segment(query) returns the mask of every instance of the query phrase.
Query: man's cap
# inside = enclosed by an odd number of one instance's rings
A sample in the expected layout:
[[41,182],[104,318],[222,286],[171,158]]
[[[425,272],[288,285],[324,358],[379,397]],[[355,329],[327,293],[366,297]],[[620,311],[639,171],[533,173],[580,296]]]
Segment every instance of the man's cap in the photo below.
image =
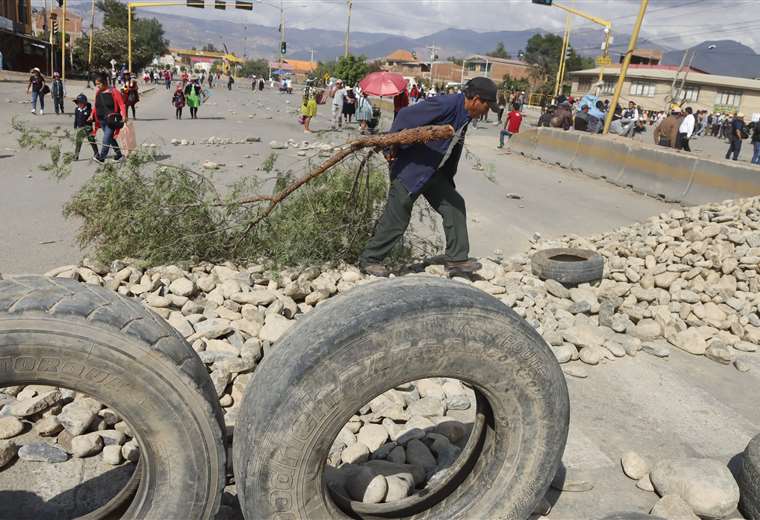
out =
[[78,103],[87,103],[87,97],[82,93],[81,93],[75,98],[75,102]]
[[56,77],[60,76],[60,73],[59,72],[55,72],[54,71],[53,76]]
[[744,114],[740,112],[738,113],[737,113],[736,117],[739,118],[744,118]]
[[469,80],[465,86],[465,92],[471,97],[477,96],[482,100],[488,102],[489,106],[493,111],[498,112],[497,93],[497,88],[495,83],[491,79],[484,77],[476,77]]

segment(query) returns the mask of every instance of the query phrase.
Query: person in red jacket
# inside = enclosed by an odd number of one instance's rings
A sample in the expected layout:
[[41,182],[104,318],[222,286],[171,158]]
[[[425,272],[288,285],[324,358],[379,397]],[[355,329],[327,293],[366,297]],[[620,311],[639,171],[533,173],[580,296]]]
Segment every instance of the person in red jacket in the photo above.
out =
[[509,112],[506,119],[504,127],[500,132],[498,148],[503,148],[504,144],[504,139],[505,137],[509,138],[514,134],[518,133],[522,122],[523,117],[520,112],[518,103],[512,103],[512,111]]
[[401,109],[409,105],[409,96],[405,87],[401,92],[394,96],[394,120]]
[[115,153],[114,159],[118,161],[123,158],[120,148],[115,138],[127,119],[127,110],[121,94],[117,88],[108,86],[108,76],[104,73],[99,73],[95,81],[96,89],[95,101],[90,120],[94,123],[93,130],[93,137],[99,128],[103,128],[103,140],[100,154],[93,158],[100,163],[104,163],[111,147]]

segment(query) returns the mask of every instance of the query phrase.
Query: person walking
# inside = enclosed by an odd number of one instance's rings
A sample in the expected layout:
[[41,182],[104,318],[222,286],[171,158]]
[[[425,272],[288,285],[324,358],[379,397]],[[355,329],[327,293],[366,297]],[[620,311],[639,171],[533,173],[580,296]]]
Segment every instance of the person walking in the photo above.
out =
[[53,80],[50,87],[51,91],[51,96],[53,100],[54,104],[54,109],[56,114],[65,114],[64,107],[64,100],[65,92],[63,83],[58,72],[54,72],[53,76]]
[[343,86],[343,82],[340,79],[336,81],[333,97],[331,117],[332,115],[332,121],[331,126],[332,130],[341,129],[343,122],[343,118],[342,114],[344,99],[346,95],[346,91]]
[[676,144],[675,148],[678,150],[683,150],[687,152],[691,152],[689,145],[689,141],[695,129],[695,118],[691,107],[685,107],[685,117],[682,119],[678,129],[678,133],[676,137]]
[[742,139],[746,138],[746,128],[743,121],[744,117],[744,113],[736,113],[729,128],[729,132],[728,136],[729,140],[729,148],[725,156],[726,160],[730,158],[735,161],[737,161],[741,150]]
[[31,113],[36,114],[37,101],[39,100],[40,110],[38,115],[44,115],[44,97],[49,90],[41,73],[39,68],[36,67],[31,70],[31,74],[28,85],[27,94],[31,91],[31,100],[32,106]]
[[304,94],[301,109],[301,115],[303,123],[304,133],[313,133],[310,129],[310,123],[317,113],[317,103],[313,92],[307,88]]
[[345,123],[351,123],[354,115],[356,111],[356,102],[357,100],[355,92],[351,86],[346,89],[346,95],[344,96],[343,103],[342,111]]
[[169,90],[171,85],[172,79],[172,75],[171,71],[167,69],[167,70],[164,71],[164,75],[165,89]]
[[74,112],[74,127],[76,131],[75,144],[74,161],[78,161],[82,145],[85,138],[88,140],[93,152],[93,157],[98,156],[98,150],[93,132],[91,117],[92,113],[92,105],[88,102],[87,97],[83,94],[79,94],[75,100],[77,106]]
[[500,132],[498,149],[504,148],[504,142],[505,136],[508,140],[513,135],[519,132],[523,117],[519,110],[519,106],[517,103],[513,103],[511,111],[507,114],[504,127]]
[[399,111],[409,105],[409,96],[405,87],[401,92],[395,95],[393,99],[394,103],[394,121]]
[[760,121],[758,121],[753,123],[752,136],[751,141],[753,145],[753,155],[751,160],[752,164],[756,164],[760,165]]
[[401,110],[392,125],[391,132],[428,125],[452,125],[456,134],[450,139],[433,141],[393,148],[389,153],[391,183],[386,206],[373,235],[360,256],[359,262],[364,272],[376,276],[388,276],[388,271],[382,263],[409,225],[415,201],[422,195],[442,217],[446,240],[445,265],[451,275],[475,272],[482,266],[469,258],[469,245],[465,201],[457,191],[454,181],[462,151],[468,125],[490,109],[497,109],[497,90],[494,81],[484,77],[477,77],[470,80],[459,94],[432,97]]
[[182,113],[183,109],[186,104],[185,96],[182,88],[180,84],[178,84],[176,89],[172,98],[172,103],[175,108],[175,118],[179,120],[182,118]]
[[127,118],[127,110],[120,92],[116,87],[108,87],[108,74],[100,73],[96,79],[96,91],[95,102],[90,119],[94,124],[92,132],[93,137],[99,128],[103,130],[103,136],[101,152],[95,155],[94,160],[100,163],[104,163],[111,148],[114,149],[116,162],[124,158],[116,139],[120,130]]
[[124,84],[122,92],[128,112],[131,107],[133,118],[136,118],[136,112],[135,107],[139,99],[139,89],[137,80],[133,78],[130,72],[124,72]]
[[362,134],[366,134],[369,129],[369,123],[373,116],[373,107],[366,92],[362,92],[356,101],[356,119],[360,126],[360,130]]
[[188,83],[184,88],[184,92],[186,103],[190,110],[191,119],[197,119],[197,115],[198,109],[201,103],[201,88],[198,82],[197,78],[193,78],[192,82]]
[[228,74],[227,87],[230,92],[232,90],[232,86],[234,83],[234,79],[231,73]]

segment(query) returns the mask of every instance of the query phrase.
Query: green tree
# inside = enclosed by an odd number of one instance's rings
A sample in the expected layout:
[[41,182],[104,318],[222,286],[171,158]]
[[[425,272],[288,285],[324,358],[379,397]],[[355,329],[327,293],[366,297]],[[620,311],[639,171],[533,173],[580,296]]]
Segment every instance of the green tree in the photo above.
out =
[[454,56],[449,56],[446,60],[460,66],[463,64],[463,58],[458,58]]
[[[127,52],[127,6],[115,0],[99,0],[96,4],[97,8],[103,13],[104,21],[102,29],[94,31],[92,69],[110,69],[110,60],[114,59],[121,63],[126,63],[128,59]],[[148,65],[155,57],[168,53],[168,42],[165,38],[162,25],[154,18],[147,19],[141,18],[135,18],[133,12],[132,35],[132,65],[134,70],[138,71]],[[86,70],[88,66],[88,60],[89,34],[77,41],[74,51],[74,66],[79,70]]]
[[510,92],[515,91],[525,91],[529,90],[530,86],[529,80],[525,79],[512,78],[509,74],[505,74],[499,89],[505,90]]
[[[534,78],[545,86],[553,85],[556,80],[562,48],[562,37],[554,34],[535,34],[528,40],[524,57],[525,61],[534,66]],[[566,64],[566,73],[576,70],[593,67],[593,60],[577,54],[571,45],[568,49],[568,56]]]
[[508,51],[507,51],[503,42],[499,41],[495,49],[487,54],[487,56],[498,58],[507,59],[512,58]]
[[370,68],[367,62],[366,57],[349,54],[348,56],[339,58],[334,69],[334,76],[343,80],[346,85],[354,85],[366,75],[370,72]]
[[255,59],[253,60],[248,60],[243,64],[240,72],[242,76],[247,77],[253,75],[260,77],[267,77],[269,72],[269,65],[267,60],[263,59]]

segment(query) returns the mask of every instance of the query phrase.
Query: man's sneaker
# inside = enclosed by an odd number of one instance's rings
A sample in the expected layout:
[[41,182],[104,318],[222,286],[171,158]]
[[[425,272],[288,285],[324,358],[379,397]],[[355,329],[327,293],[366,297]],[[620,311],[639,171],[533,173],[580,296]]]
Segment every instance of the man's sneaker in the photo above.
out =
[[44,115],[44,110],[41,109],[39,113],[39,115]]
[[98,155],[94,155],[92,159],[97,162],[101,164],[105,163],[105,159],[104,159]]
[[471,274],[482,268],[482,264],[476,260],[471,259],[460,261],[447,261],[445,264],[446,270],[453,276],[461,274]]
[[361,266],[361,270],[366,274],[373,276],[380,277],[388,277],[390,273],[388,269],[384,265],[375,263],[369,263]]
[[115,162],[119,162],[123,161],[124,157],[124,155],[122,154],[119,155],[114,157],[113,159]]
[[34,114],[36,114],[36,110],[33,108],[32,110],[31,108],[31,113]]

